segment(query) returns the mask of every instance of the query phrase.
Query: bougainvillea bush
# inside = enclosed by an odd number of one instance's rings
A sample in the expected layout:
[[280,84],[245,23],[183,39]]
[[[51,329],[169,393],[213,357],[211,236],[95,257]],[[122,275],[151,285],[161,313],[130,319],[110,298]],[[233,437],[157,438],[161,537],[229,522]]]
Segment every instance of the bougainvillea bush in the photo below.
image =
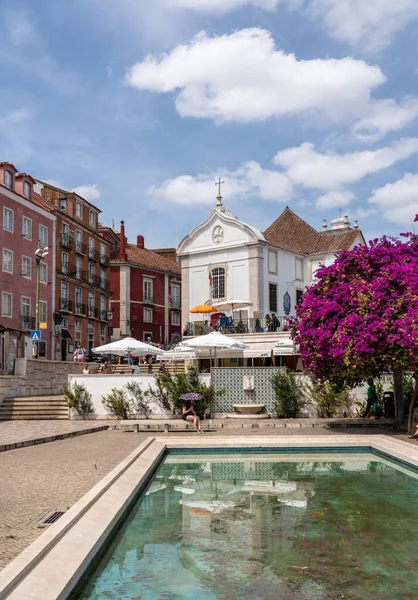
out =
[[399,367],[415,370],[418,360],[418,235],[407,233],[399,239],[385,237],[371,241],[369,246],[358,245],[349,251],[341,252],[330,267],[322,267],[316,274],[319,281],[307,290],[297,310],[297,317],[293,325],[293,336],[300,349],[305,368],[318,381],[326,381],[341,386],[353,386],[362,382],[369,377],[376,377],[383,371]]

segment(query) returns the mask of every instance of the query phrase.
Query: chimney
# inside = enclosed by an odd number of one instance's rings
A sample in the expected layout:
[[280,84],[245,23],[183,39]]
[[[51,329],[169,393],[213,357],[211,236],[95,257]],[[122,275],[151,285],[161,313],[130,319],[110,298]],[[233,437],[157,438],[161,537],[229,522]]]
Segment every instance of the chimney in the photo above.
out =
[[118,259],[125,262],[127,261],[126,242],[124,223],[123,219],[121,222],[120,237],[119,235],[120,242],[120,246]]
[[354,229],[359,229],[359,226],[357,218],[354,222]]
[[323,221],[322,226],[325,232],[326,229],[327,231],[328,226],[327,221],[328,220],[324,218]]
[[142,249],[144,249],[144,237],[142,235],[138,235],[137,238],[137,248]]

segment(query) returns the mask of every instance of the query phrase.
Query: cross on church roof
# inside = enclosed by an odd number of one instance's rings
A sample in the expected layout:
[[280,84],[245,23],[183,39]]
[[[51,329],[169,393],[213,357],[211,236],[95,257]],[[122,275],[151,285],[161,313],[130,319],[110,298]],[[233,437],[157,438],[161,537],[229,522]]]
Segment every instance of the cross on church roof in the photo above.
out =
[[219,181],[214,184],[219,187],[218,188],[217,205],[218,206],[222,206],[222,200],[221,189],[221,185],[225,183],[226,182],[222,181],[221,177],[219,177]]

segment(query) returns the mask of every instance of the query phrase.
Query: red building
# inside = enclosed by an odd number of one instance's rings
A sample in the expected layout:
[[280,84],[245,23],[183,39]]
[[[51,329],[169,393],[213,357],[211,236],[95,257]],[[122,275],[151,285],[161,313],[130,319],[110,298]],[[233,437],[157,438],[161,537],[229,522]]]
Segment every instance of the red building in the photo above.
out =
[[100,209],[76,193],[61,189],[41,181],[37,181],[36,188],[41,196],[37,198],[41,205],[56,216],[56,227],[57,237],[56,241],[55,272],[56,281],[54,350],[53,359],[65,361],[73,359],[73,352],[79,346],[84,347],[89,354],[92,348],[110,342],[109,300],[111,295],[109,277],[110,248],[114,245],[100,234],[98,221]]
[[52,213],[37,204],[34,189],[35,180],[31,176],[24,173],[18,174],[16,167],[9,162],[0,162],[0,212],[2,220],[0,235],[2,262],[0,281],[0,372],[12,372],[15,358],[26,357],[30,358],[32,354],[32,344],[28,333],[35,328],[37,267],[35,263],[35,253],[38,248],[38,243],[49,247],[49,254],[39,262],[40,291],[39,300],[39,322],[48,325],[42,331],[38,355],[38,359],[51,359],[53,355],[53,334],[52,315],[54,311],[55,289],[55,240],[56,218]]
[[149,338],[156,343],[168,344],[173,340],[179,340],[181,333],[181,282],[179,265],[172,258],[155,251],[145,248],[143,236],[139,235],[136,244],[129,244],[125,236],[124,223],[122,220],[120,233],[116,235],[112,229],[103,227],[100,231],[109,241],[115,240],[116,244],[110,263],[110,286],[112,293],[111,306],[114,311],[112,322],[114,340],[129,336],[145,341]]

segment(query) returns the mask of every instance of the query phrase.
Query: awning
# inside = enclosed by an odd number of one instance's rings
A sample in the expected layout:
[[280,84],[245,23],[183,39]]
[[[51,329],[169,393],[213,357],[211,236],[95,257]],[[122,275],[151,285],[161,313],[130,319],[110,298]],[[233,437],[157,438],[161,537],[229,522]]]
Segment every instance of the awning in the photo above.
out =
[[72,337],[70,333],[67,329],[62,329],[61,331],[61,335],[63,339],[68,339],[72,338]]

